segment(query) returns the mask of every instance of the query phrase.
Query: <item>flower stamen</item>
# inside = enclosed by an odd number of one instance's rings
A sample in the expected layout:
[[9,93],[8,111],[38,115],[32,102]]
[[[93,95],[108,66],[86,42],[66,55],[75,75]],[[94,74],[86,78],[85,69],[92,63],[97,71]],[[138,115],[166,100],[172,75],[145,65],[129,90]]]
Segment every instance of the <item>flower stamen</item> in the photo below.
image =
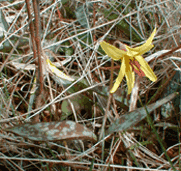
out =
[[138,61],[134,60],[132,61],[131,59],[129,64],[131,65],[131,66],[134,72],[136,72],[140,77],[144,77],[145,75],[145,73],[141,70],[140,66],[141,66]]

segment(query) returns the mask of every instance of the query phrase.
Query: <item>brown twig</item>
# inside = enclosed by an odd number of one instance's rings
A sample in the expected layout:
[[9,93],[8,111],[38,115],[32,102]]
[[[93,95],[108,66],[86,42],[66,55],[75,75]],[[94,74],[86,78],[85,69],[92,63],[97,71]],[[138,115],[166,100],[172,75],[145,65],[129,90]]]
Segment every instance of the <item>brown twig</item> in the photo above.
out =
[[29,28],[31,36],[31,40],[33,49],[33,53],[35,62],[35,64],[37,64],[36,60],[37,56],[37,51],[35,42],[35,38],[34,29],[35,31],[34,27],[31,15],[30,5],[29,0],[25,0],[27,8],[27,10],[29,21]]
[[40,92],[43,92],[43,79],[42,64],[41,56],[42,52],[41,46],[40,31],[40,18],[39,5],[39,1],[37,0],[33,0],[33,6],[35,17],[35,26],[36,36],[35,40],[37,49],[38,63],[38,76],[37,83],[39,83],[40,88]]
[[[35,25],[33,25],[33,23],[31,13],[29,0],[24,0],[26,1],[27,11],[29,20],[29,24],[30,30],[32,44],[33,50],[33,52],[36,66],[38,64],[38,69],[36,73],[37,81],[37,86],[38,88],[36,92],[36,96],[35,107],[38,108],[41,106],[42,102],[44,89],[43,84],[43,77],[42,60],[41,58],[42,54],[41,42],[40,35],[40,18],[39,1],[37,0],[33,0],[33,6],[35,18]],[[39,116],[38,114],[35,118],[34,116],[34,122],[38,122],[39,120]],[[38,58],[38,63],[37,61],[37,56]]]

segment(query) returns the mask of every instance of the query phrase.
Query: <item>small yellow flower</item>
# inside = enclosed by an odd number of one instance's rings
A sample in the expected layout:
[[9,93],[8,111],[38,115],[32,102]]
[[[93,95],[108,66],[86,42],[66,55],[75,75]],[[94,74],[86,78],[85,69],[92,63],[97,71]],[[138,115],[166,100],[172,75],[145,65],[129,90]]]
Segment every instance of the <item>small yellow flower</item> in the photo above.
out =
[[114,93],[116,91],[120,84],[125,74],[126,78],[128,87],[128,94],[130,94],[134,86],[135,78],[135,73],[132,71],[135,71],[138,75],[142,77],[144,76],[148,77],[151,81],[156,81],[157,79],[156,75],[154,73],[148,64],[141,55],[150,50],[154,46],[152,43],[152,41],[156,32],[156,27],[146,42],[142,45],[138,47],[134,48],[132,48],[126,45],[122,44],[121,50],[112,45],[109,44],[105,42],[104,41],[100,42],[100,44],[105,53],[114,60],[122,60],[121,68],[120,69],[119,74],[113,87],[110,92],[110,93]]
[[59,77],[69,81],[74,81],[74,79],[68,76],[61,71],[57,68],[56,67],[48,58],[46,61],[50,70],[54,73]]

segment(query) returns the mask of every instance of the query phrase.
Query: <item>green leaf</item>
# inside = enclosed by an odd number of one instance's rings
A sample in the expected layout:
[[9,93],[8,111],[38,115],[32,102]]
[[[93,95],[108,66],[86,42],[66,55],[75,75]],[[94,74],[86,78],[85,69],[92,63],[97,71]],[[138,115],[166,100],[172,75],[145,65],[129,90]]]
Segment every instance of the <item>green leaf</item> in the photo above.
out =
[[[71,103],[73,104],[74,108],[77,113],[81,113],[81,110],[85,110],[87,113],[91,114],[93,102],[90,100],[89,99],[87,96],[80,94],[75,96],[71,98],[70,99]],[[72,109],[68,100],[64,100],[62,103],[61,108],[61,110],[63,114],[61,118],[61,120],[63,120],[69,116],[71,113],[72,115]]]
[[[143,38],[134,26],[132,22],[132,24],[129,23],[128,18],[125,18],[123,19],[115,26],[119,29],[125,32],[123,33],[126,34],[128,36],[130,36],[130,31],[131,29],[132,36],[132,40],[133,40],[137,42],[143,41]],[[122,11],[125,7],[122,5],[120,5],[114,6],[115,2],[113,1],[109,9],[100,10],[100,12],[102,12],[105,18],[106,18],[110,21],[116,19],[120,16],[120,13],[116,12],[115,9],[116,7],[117,11]],[[123,16],[129,13],[132,8],[131,7],[131,3],[129,9],[128,6],[124,12],[123,11]]]

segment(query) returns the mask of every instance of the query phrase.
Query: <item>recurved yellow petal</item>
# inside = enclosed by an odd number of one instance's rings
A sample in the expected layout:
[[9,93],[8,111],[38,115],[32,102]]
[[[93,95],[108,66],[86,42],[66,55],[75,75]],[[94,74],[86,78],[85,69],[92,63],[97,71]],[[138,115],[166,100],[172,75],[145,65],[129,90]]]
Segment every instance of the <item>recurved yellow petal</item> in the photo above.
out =
[[154,82],[158,79],[157,78],[153,71],[148,64],[144,59],[143,57],[139,55],[140,56],[136,56],[135,59],[139,62],[141,66],[140,65],[141,70],[145,73],[145,76],[149,78],[149,79]]
[[109,44],[110,43],[106,43],[105,41],[101,41],[103,42],[100,42],[100,44],[102,48],[106,53],[108,56],[115,60],[120,60],[121,59],[122,61],[123,56],[126,55],[126,52],[122,50],[120,50],[114,46]]
[[125,75],[128,87],[128,94],[130,94],[132,90],[132,89],[134,86],[135,78],[135,74],[132,70],[132,68],[129,64],[129,62],[126,66],[126,70]]
[[49,67],[49,69],[59,77],[65,79],[69,81],[74,81],[74,79],[68,76],[62,72],[58,69],[56,67],[49,59],[47,59],[47,63]]
[[[150,44],[150,45],[145,43],[144,46],[145,47],[141,49],[141,47],[139,50],[135,50],[135,48],[134,48],[128,47],[129,51],[133,52],[137,55],[142,55],[154,47],[154,45]],[[138,47],[137,47],[136,48],[140,48]],[[143,45],[142,44],[142,46],[143,46]]]
[[139,46],[134,48],[128,47],[129,49],[140,53],[138,54],[141,55],[148,51],[155,46],[153,45],[152,44],[152,43],[154,36],[156,32],[156,28],[155,28],[151,35],[143,45]]
[[123,58],[120,70],[117,78],[115,83],[114,83],[113,87],[110,92],[110,93],[114,93],[116,91],[120,84],[125,74],[126,66],[125,62],[125,58]]

